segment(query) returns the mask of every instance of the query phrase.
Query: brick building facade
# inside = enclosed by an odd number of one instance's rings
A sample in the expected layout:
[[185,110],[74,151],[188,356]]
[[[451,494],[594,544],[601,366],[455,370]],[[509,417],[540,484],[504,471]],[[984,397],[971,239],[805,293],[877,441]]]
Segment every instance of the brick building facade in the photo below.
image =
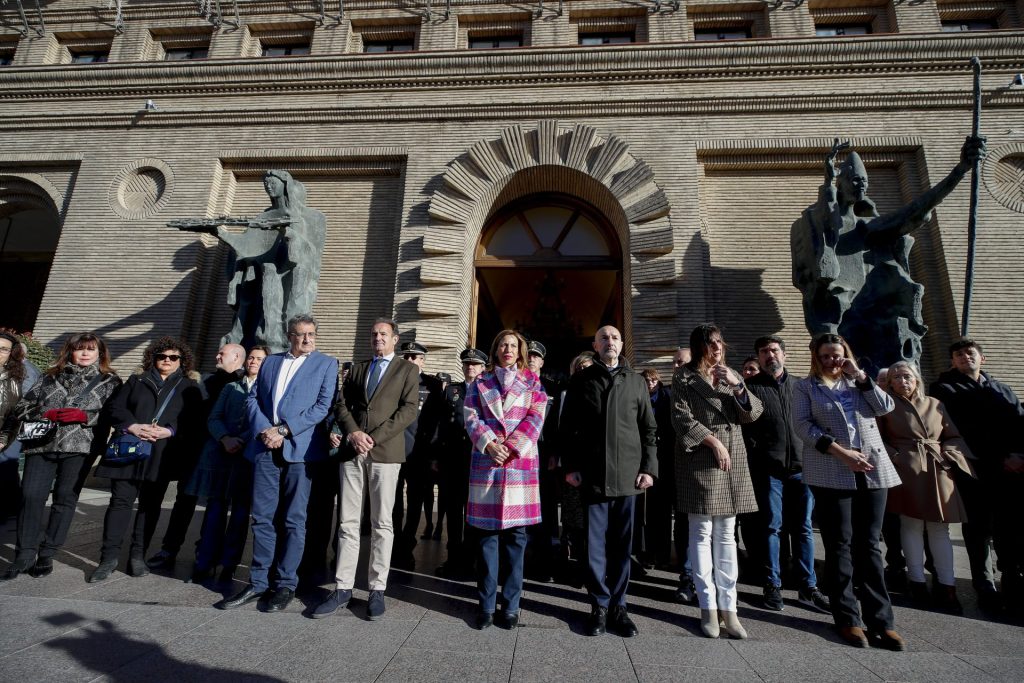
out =
[[[147,341],[160,334],[181,334],[208,360],[229,324],[223,250],[215,240],[165,227],[176,218],[258,214],[268,203],[260,179],[267,168],[285,168],[308,187],[308,204],[326,214],[328,230],[316,314],[324,321],[319,347],[344,359],[366,355],[368,325],[378,316],[395,314],[404,331],[431,349],[427,369],[452,371],[466,342],[486,348],[499,324],[517,325],[554,348],[558,363],[574,353],[602,320],[621,324],[633,362],[663,365],[694,324],[711,319],[723,326],[735,366],[759,334],[778,332],[788,341],[797,371],[807,368],[800,294],[791,284],[788,230],[816,195],[833,137],[850,138],[871,173],[870,194],[882,212],[896,208],[949,172],[971,127],[971,55],[983,61],[983,126],[991,152],[982,167],[972,334],[984,343],[995,374],[1024,387],[1024,368],[1013,361],[1024,316],[1019,304],[1024,204],[1024,87],[1011,84],[1024,67],[1024,0],[687,1],[572,0],[506,4],[479,0],[396,2],[392,0],[191,2],[56,0],[39,12],[27,0],[0,7],[0,127],[0,217],[5,218],[3,297],[19,320],[47,343],[77,329],[98,329],[110,340],[122,367],[137,361]],[[944,347],[957,333],[963,294],[969,183],[965,180],[915,236],[912,273],[926,288],[923,370],[931,377],[948,363]]]

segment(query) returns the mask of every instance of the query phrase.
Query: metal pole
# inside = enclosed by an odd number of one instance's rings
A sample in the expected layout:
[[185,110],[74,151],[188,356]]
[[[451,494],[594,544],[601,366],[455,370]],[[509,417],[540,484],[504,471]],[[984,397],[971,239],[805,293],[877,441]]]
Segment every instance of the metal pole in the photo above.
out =
[[[969,321],[974,273],[974,267],[977,233],[977,214],[981,158],[975,160],[972,171],[971,184],[970,207],[968,225],[968,244],[966,268],[964,301],[961,326],[961,336],[967,337],[969,333]],[[981,62],[977,56],[971,58],[970,63],[974,73],[973,92],[973,111],[972,134],[975,138],[979,135],[981,110]]]

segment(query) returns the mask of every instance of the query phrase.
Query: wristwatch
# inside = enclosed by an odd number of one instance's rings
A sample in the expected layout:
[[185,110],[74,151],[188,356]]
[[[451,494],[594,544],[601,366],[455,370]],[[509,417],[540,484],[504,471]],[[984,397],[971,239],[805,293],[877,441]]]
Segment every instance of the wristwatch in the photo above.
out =
[[289,433],[288,427],[284,425],[282,425],[277,427],[277,432],[282,436],[283,436],[287,437]]

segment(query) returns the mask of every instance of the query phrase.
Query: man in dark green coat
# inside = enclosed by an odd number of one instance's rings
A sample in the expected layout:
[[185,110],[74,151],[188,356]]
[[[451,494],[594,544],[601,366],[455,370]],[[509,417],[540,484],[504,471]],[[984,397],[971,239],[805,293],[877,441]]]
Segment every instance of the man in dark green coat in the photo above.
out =
[[563,409],[564,435],[563,453],[566,466],[566,481],[573,486],[582,486],[588,530],[588,591],[593,605],[587,631],[591,635],[601,635],[608,625],[621,636],[630,637],[638,633],[626,610],[626,592],[629,582],[635,496],[652,485],[657,474],[657,426],[645,381],[620,356],[623,344],[620,332],[610,325],[597,330],[593,344],[598,362],[572,376]]

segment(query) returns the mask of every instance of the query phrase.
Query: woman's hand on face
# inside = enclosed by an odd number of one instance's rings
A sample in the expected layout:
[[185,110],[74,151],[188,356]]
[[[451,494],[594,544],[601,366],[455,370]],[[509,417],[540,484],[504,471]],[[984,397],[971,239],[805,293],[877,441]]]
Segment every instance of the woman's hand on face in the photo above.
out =
[[862,381],[863,377],[863,373],[853,358],[844,358],[841,369],[845,376]]
[[709,444],[710,445],[715,456],[718,468],[727,472],[731,470],[731,458],[728,450],[721,441],[716,438]]
[[732,369],[725,365],[721,364],[715,366],[711,369],[716,385],[724,384],[730,387],[735,387],[741,384],[741,379]]

